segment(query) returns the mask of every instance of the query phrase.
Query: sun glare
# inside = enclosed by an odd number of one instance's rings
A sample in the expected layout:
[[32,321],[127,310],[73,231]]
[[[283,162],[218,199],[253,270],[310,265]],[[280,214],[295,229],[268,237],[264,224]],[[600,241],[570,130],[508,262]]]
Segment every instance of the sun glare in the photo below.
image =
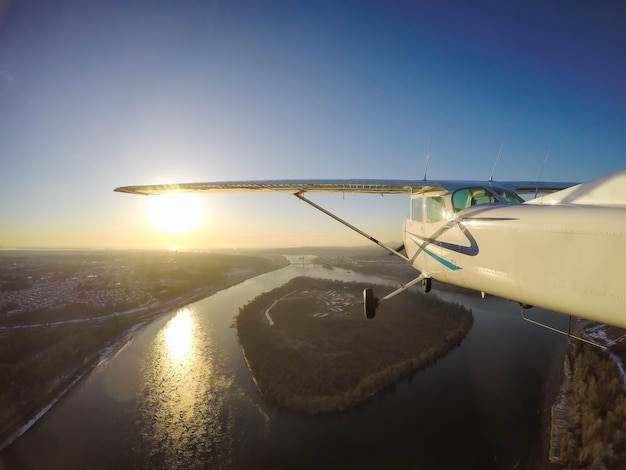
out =
[[202,217],[202,205],[197,195],[183,194],[177,193],[148,197],[148,212],[150,219],[154,226],[160,230],[170,233],[180,233],[190,231],[198,226]]
[[190,312],[186,309],[181,311],[173,318],[167,324],[165,332],[166,342],[168,350],[172,359],[177,362],[182,362],[186,357],[189,351],[193,327]]

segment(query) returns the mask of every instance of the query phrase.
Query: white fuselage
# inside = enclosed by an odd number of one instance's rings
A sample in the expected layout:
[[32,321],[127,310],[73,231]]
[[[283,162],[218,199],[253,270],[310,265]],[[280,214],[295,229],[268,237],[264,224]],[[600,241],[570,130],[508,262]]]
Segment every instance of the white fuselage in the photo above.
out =
[[405,224],[405,247],[414,267],[435,279],[519,302],[626,328],[626,289],[625,282],[626,244],[626,210],[622,207],[605,207],[578,205],[492,204],[470,207],[454,213],[451,209],[451,195],[440,195],[447,205],[442,220],[432,223],[409,218]]

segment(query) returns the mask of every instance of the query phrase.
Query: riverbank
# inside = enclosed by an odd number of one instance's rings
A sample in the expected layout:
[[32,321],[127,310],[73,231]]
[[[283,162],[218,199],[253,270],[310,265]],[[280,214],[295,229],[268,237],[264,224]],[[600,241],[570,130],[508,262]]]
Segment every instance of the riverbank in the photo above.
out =
[[473,321],[471,312],[461,306],[442,301],[435,297],[409,292],[388,301],[384,309],[392,315],[380,315],[374,321],[363,318],[362,292],[365,285],[300,277],[271,292],[262,295],[241,309],[236,321],[238,336],[245,359],[259,392],[270,402],[283,408],[309,414],[329,413],[353,407],[387,387],[398,379],[432,363],[460,344],[471,327]]
[[557,468],[567,467],[584,468],[617,468],[626,458],[626,389],[622,365],[626,347],[623,343],[625,330],[605,325],[595,325],[578,331],[584,336],[607,348],[607,350],[573,339],[563,361],[562,381],[552,409],[549,462]]
[[21,372],[23,381],[19,384],[9,382],[0,393],[2,405],[0,409],[0,451],[8,446],[29,429],[75,386],[98,366],[116,354],[146,326],[156,319],[179,308],[207,297],[253,277],[284,267],[289,264],[285,258],[271,256],[268,263],[260,264],[254,269],[239,271],[214,284],[198,288],[164,301],[151,303],[145,306],[94,318],[30,325],[26,328],[17,326],[4,328],[1,333],[4,348],[9,347],[11,342],[15,343],[12,353],[19,356],[23,344],[41,349],[29,352],[28,356],[36,359],[29,369]]
[[534,460],[536,463],[535,467],[547,470],[557,470],[563,468],[550,462],[552,427],[552,411],[558,397],[561,385],[563,381],[563,359],[567,353],[567,345],[564,345],[563,350],[549,358],[550,365],[543,388],[543,403],[541,409],[541,435]]

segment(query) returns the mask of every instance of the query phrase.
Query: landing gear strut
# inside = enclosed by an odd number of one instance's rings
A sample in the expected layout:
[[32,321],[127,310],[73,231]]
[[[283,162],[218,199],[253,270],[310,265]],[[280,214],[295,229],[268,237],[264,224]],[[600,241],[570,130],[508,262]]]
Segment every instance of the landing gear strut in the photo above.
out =
[[392,297],[402,292],[412,286],[420,282],[425,292],[429,292],[431,288],[431,279],[425,274],[423,273],[415,279],[404,285],[402,285],[396,290],[381,299],[375,297],[372,289],[368,288],[364,289],[363,294],[364,313],[366,318],[371,319],[375,317],[377,308],[378,308],[381,301],[390,299]]

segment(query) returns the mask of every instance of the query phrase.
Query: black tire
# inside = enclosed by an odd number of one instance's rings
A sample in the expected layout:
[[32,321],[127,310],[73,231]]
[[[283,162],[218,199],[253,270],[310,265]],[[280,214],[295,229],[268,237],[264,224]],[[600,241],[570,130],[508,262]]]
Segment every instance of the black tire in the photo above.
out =
[[364,313],[366,318],[371,319],[375,317],[378,304],[378,299],[374,295],[372,288],[367,288],[363,290],[363,295]]
[[422,280],[422,287],[424,292],[427,293],[431,291],[432,285],[432,279],[430,278],[426,278]]

